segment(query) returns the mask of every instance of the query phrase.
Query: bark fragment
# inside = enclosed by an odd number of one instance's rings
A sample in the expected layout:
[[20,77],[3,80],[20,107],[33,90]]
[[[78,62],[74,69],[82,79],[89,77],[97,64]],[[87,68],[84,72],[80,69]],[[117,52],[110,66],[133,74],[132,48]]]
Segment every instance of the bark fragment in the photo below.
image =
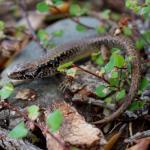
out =
[[[59,109],[63,114],[64,116],[64,120],[62,125],[58,132],[54,134],[62,141],[64,141],[64,143],[68,145],[77,147],[83,150],[96,150],[102,148],[101,144],[102,145],[106,142],[101,131],[99,129],[92,125],[86,122],[84,118],[77,112],[77,110],[68,104],[64,102],[57,102],[53,103],[51,110]],[[55,144],[49,139],[51,139],[48,135],[47,138],[47,145],[49,150],[51,149],[56,150],[54,149],[61,150],[61,147],[58,148],[58,146],[59,145]],[[51,144],[53,143],[53,145]],[[57,149],[56,147],[57,145]]]

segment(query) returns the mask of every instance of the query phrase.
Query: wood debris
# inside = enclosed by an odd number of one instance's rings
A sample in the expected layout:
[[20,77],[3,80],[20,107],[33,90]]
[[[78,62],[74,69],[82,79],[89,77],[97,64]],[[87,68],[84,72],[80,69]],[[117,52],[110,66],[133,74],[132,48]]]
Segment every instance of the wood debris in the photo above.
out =
[[[62,125],[58,132],[54,135],[56,136],[67,145],[74,146],[83,150],[96,150],[102,148],[102,145],[106,144],[106,140],[105,140],[101,131],[102,130],[100,130],[94,126],[86,122],[84,118],[77,112],[77,110],[68,104],[64,102],[57,102],[52,105],[51,111],[58,109],[62,112],[64,116],[64,120]],[[56,141],[53,141],[52,143],[52,138],[49,136],[47,136],[47,146],[49,150],[61,150],[61,149],[60,145],[59,147]]]

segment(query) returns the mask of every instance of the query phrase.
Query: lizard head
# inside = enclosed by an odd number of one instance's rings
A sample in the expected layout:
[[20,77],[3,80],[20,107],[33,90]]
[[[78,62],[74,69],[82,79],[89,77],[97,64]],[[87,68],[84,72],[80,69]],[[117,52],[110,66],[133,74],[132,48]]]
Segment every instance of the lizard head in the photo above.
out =
[[17,65],[12,69],[11,70],[8,74],[8,77],[15,80],[19,80],[30,79],[34,79],[35,73],[36,73],[36,69],[34,68],[36,68],[36,64],[32,63],[33,64],[29,63],[25,63],[27,64],[19,64]]

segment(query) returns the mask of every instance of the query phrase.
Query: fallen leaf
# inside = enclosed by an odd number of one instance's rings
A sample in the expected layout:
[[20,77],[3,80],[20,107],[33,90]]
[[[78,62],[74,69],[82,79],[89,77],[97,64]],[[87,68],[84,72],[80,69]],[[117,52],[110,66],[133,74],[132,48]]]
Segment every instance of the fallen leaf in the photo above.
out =
[[25,100],[32,101],[36,99],[37,95],[36,91],[35,91],[32,89],[22,89],[18,91],[15,97],[16,99]]
[[143,138],[135,141],[136,143],[137,144],[125,150],[148,150],[150,143],[150,137],[145,137],[147,138]]

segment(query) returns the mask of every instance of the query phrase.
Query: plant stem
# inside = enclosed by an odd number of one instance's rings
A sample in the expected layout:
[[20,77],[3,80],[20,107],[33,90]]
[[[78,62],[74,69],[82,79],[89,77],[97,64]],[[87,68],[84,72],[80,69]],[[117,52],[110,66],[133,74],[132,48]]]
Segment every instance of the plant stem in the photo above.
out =
[[63,143],[49,131],[49,129],[41,124],[39,124],[31,120],[26,114],[27,113],[22,112],[16,107],[9,102],[3,101],[1,103],[0,101],[0,105],[5,108],[7,108],[13,111],[14,111],[21,116],[26,120],[32,123],[36,126],[45,134],[47,133],[48,134],[62,146],[64,150],[70,150],[63,144],[65,143]]

